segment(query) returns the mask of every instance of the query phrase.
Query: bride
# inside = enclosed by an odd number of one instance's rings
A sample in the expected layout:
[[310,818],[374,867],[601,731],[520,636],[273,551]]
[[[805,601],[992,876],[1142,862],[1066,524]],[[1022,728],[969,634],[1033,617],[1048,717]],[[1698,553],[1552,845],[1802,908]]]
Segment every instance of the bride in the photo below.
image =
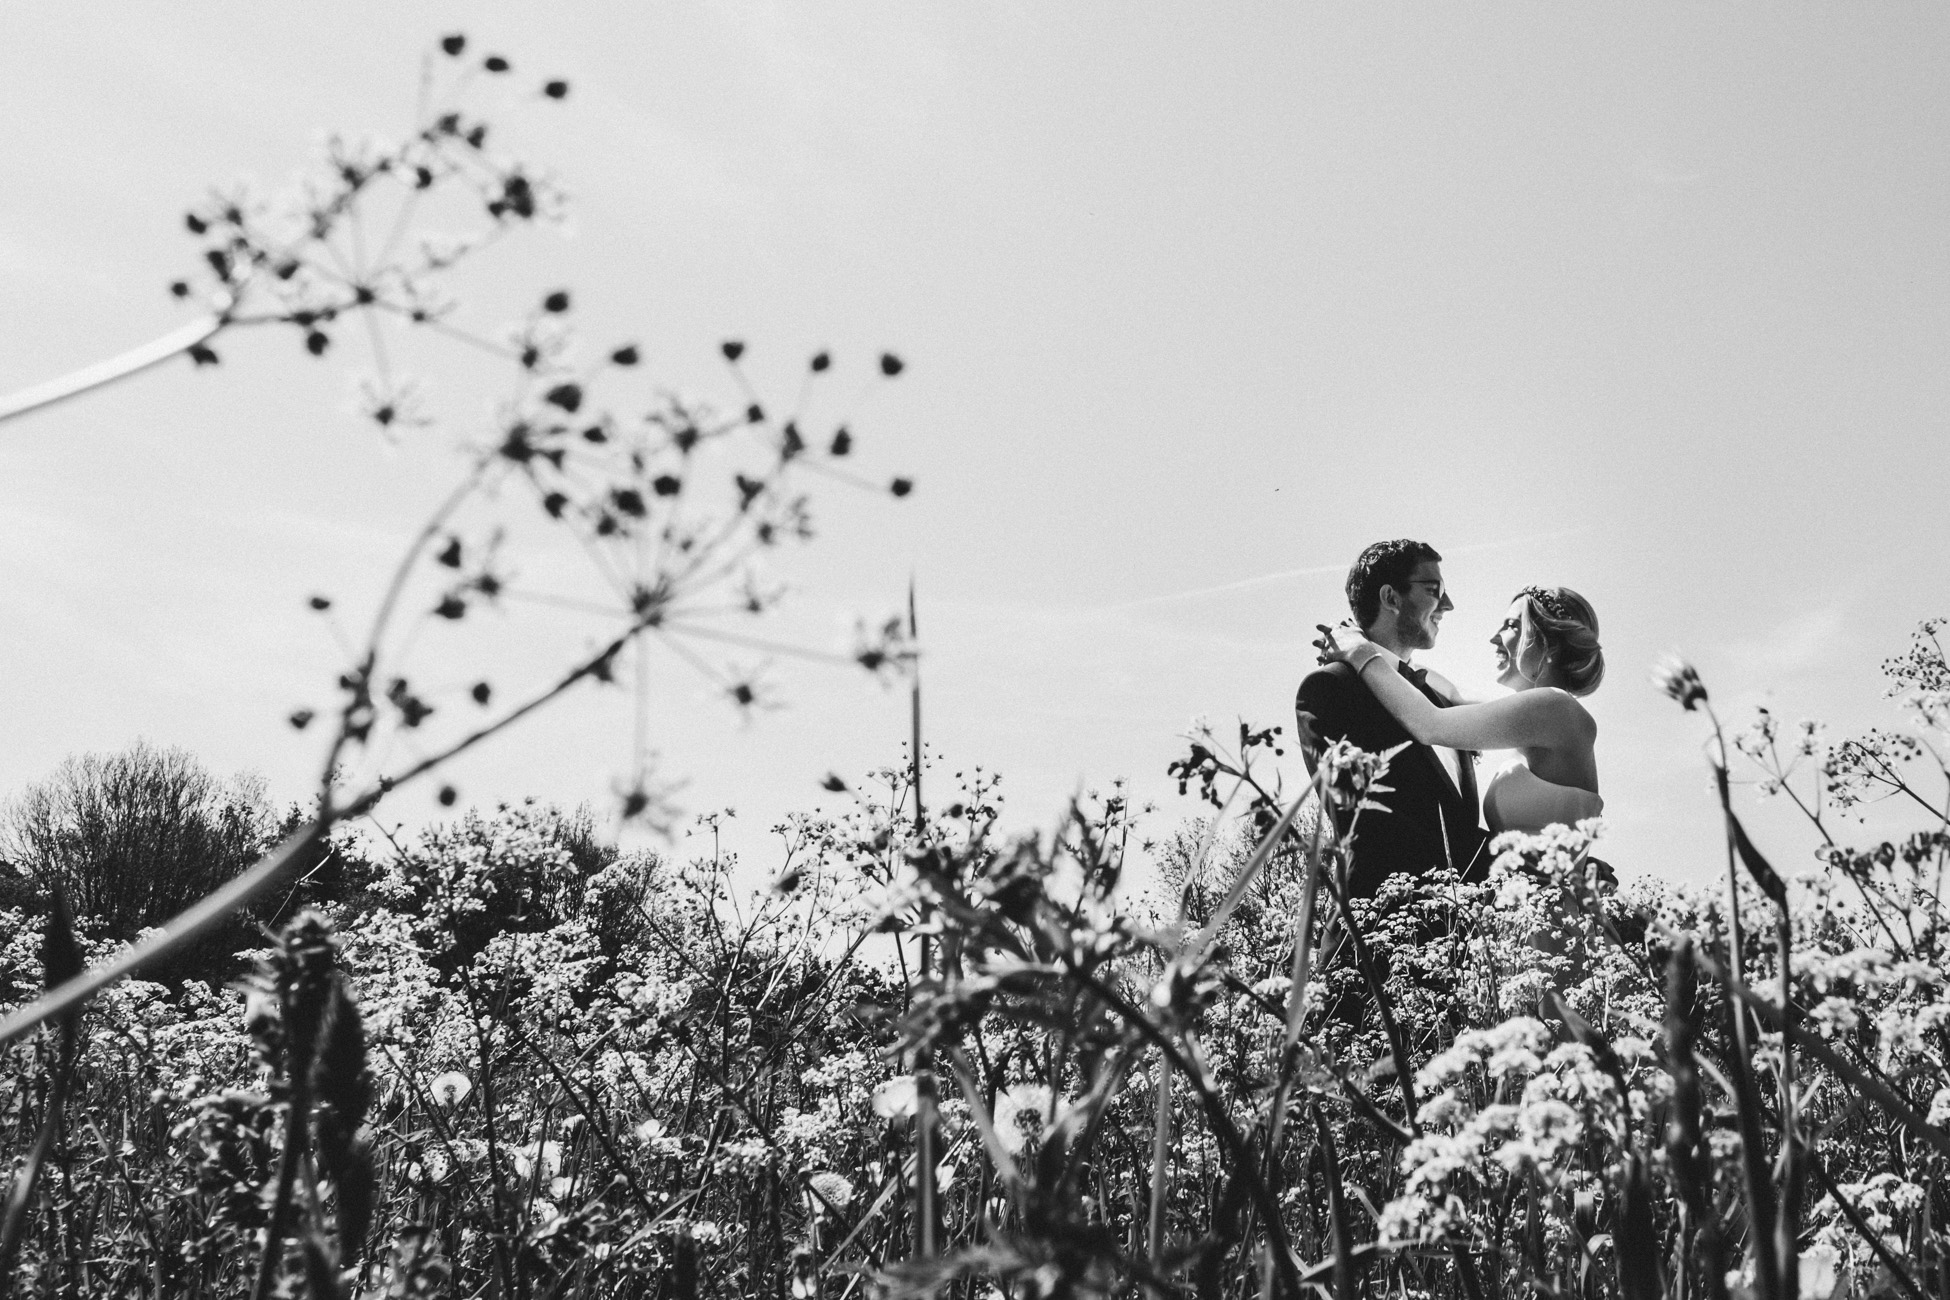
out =
[[[1490,701],[1439,708],[1397,673],[1398,657],[1346,625],[1325,636],[1323,660],[1348,662],[1378,700],[1418,742],[1466,750],[1515,749],[1522,759],[1494,776],[1483,794],[1483,812],[1491,831],[1539,831],[1550,824],[1571,824],[1602,812],[1595,757],[1596,723],[1579,699],[1596,690],[1605,672],[1596,615],[1588,601],[1568,588],[1529,587],[1518,593],[1493,640],[1500,682],[1513,693]],[[1367,671],[1378,660],[1383,671]]]

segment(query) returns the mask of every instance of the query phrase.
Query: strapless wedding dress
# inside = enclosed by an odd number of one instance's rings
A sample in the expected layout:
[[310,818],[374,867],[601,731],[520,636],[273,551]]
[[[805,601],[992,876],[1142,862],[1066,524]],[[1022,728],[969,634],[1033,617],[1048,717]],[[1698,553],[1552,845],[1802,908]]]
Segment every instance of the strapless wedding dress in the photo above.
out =
[[1603,809],[1603,798],[1596,793],[1551,782],[1533,774],[1525,763],[1520,761],[1494,774],[1482,795],[1484,814],[1491,832],[1517,831],[1535,833],[1552,824],[1575,825],[1579,820],[1599,816]]

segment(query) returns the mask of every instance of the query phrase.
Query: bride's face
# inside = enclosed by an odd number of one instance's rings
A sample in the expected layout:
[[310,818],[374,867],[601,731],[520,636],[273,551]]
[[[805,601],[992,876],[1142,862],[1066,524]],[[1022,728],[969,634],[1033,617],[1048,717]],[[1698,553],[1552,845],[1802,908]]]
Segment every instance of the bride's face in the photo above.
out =
[[1499,684],[1514,690],[1523,689],[1534,684],[1533,678],[1525,672],[1524,659],[1536,660],[1536,648],[1528,624],[1526,599],[1520,597],[1511,604],[1502,624],[1492,638]]

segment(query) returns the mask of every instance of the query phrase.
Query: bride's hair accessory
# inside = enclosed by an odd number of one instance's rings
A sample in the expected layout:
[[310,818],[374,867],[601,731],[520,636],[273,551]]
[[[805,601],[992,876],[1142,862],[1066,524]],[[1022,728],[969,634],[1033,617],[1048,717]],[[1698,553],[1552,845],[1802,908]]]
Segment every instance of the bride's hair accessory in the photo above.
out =
[[1517,595],[1529,602],[1532,630],[1543,644],[1564,688],[1576,696],[1588,695],[1597,688],[1604,674],[1604,662],[1595,611],[1586,599],[1568,587],[1546,588],[1532,586],[1522,589]]
[[1576,617],[1571,613],[1566,602],[1555,592],[1537,586],[1529,586],[1522,589],[1518,594],[1529,598],[1543,608],[1552,619],[1567,621],[1572,620]]

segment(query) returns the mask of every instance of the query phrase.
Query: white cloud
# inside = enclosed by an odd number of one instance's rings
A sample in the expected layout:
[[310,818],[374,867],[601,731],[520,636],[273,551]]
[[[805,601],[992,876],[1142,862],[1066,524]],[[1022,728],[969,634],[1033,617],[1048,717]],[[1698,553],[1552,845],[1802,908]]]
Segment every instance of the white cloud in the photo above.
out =
[[1845,600],[1795,613],[1760,632],[1731,641],[1725,648],[1725,662],[1734,680],[1752,683],[1779,683],[1786,679],[1804,675],[1856,654],[1858,650],[1850,633],[1850,611]]

